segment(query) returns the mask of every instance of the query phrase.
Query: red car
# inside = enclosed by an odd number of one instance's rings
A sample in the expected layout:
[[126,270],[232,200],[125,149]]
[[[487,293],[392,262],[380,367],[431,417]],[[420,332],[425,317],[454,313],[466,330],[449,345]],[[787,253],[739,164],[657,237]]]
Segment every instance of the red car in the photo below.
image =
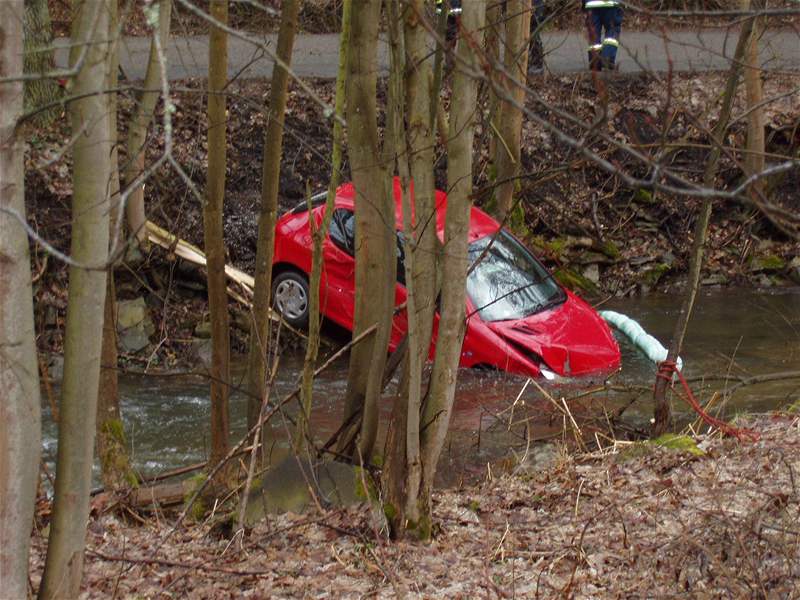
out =
[[[474,267],[468,277],[465,313],[467,325],[460,361],[462,367],[487,367],[530,376],[576,376],[609,373],[620,366],[620,351],[610,329],[594,309],[571,292],[561,287],[530,251],[496,221],[478,208],[472,208],[469,238],[469,255]],[[323,246],[324,258],[320,294],[321,312],[328,319],[350,330],[353,326],[355,291],[355,239],[354,186],[346,183],[338,189],[329,231]],[[273,300],[276,307],[290,324],[300,327],[307,325],[309,306],[308,275],[311,269],[312,245],[308,211],[305,203],[280,218],[277,224],[273,272]],[[398,281],[395,294],[397,306],[406,300],[402,266],[403,248],[401,239],[402,209],[399,181],[395,179],[396,227],[398,234]],[[393,351],[407,331],[406,311],[400,311],[394,318],[390,347]],[[437,234],[443,239],[447,194],[437,190]],[[322,222],[325,205],[316,205],[311,212],[318,225]]]

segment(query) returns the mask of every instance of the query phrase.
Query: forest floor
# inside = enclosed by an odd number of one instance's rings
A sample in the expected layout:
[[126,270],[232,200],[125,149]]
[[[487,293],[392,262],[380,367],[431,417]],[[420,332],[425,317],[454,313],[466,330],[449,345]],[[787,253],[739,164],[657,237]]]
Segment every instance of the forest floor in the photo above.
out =
[[[694,218],[701,200],[689,195],[667,194],[621,185],[620,180],[559,141],[551,131],[526,118],[522,142],[522,170],[517,197],[521,203],[510,225],[564,284],[597,303],[608,297],[681,290],[688,267]],[[691,182],[701,178],[712,117],[725,74],[710,73],[698,75],[674,75],[666,82],[645,76],[622,76],[594,83],[586,74],[532,79],[528,109],[577,138],[586,133],[557,115],[556,108],[573,113],[586,123],[593,122],[599,98],[608,100],[606,118],[596,130],[607,137],[591,145],[599,156],[634,177],[647,178],[650,167],[634,159],[623,147],[660,158]],[[703,285],[759,287],[790,286],[800,284],[800,244],[785,232],[792,225],[780,221],[780,213],[800,215],[800,170],[767,180],[774,218],[770,219],[752,205],[717,199],[711,222]],[[255,256],[266,101],[269,91],[268,81],[232,81],[228,88],[228,166],[224,215],[225,241],[230,264],[251,272]],[[160,341],[130,360],[168,367],[178,362],[205,311],[204,274],[157,247],[143,257],[134,257],[115,270],[120,300],[144,297],[152,313]],[[63,251],[69,250],[71,171],[69,152],[62,159],[64,140],[71,139],[65,117],[46,129],[32,128],[27,138],[26,199],[30,222],[42,237]],[[292,84],[287,107],[279,199],[281,211],[302,203],[307,183],[314,192],[327,186],[331,146],[330,125],[319,106]],[[199,190],[205,185],[206,154],[204,82],[193,80],[174,83],[174,156]],[[183,184],[174,170],[165,167],[155,172],[146,185],[148,218],[202,248],[202,200]],[[772,74],[765,80],[765,114],[768,161],[797,155],[800,145],[798,74]],[[66,302],[67,269],[35,245],[32,252],[38,323],[48,334],[40,337],[40,349],[59,350]],[[491,209],[488,155],[490,127],[484,105],[476,130],[476,204]],[[721,160],[717,186],[727,190],[741,181],[740,152],[745,133],[745,121],[739,118],[728,131],[728,146]],[[149,162],[164,152],[164,134],[159,122],[147,148]],[[326,102],[333,102],[333,82],[311,82],[316,93]],[[438,187],[446,187],[446,156],[438,151],[435,166]],[[124,136],[132,99],[122,97],[120,122]],[[235,333],[234,350],[243,348],[245,330]],[[246,328],[247,316],[234,308],[234,321]],[[736,98],[734,117],[744,114],[744,99]]]
[[[562,450],[548,469],[524,469],[469,487],[439,491],[434,494],[435,535],[431,544],[388,540],[369,504],[345,509],[310,508],[306,513],[274,515],[233,540],[219,537],[208,523],[187,524],[169,536],[175,518],[161,513],[141,515],[129,509],[93,513],[89,526],[82,598],[370,597],[447,598],[568,598],[719,597],[796,598],[800,583],[800,418],[791,413],[749,417],[743,424],[761,434],[754,443],[701,435],[654,442],[607,442],[604,449],[587,454]],[[45,538],[40,525],[33,537],[32,584],[36,589],[44,560]]]

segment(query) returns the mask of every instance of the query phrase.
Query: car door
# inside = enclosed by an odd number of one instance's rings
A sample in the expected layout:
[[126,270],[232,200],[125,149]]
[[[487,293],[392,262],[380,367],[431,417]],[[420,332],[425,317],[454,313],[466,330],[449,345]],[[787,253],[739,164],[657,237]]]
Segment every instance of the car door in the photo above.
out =
[[323,271],[320,298],[321,311],[326,317],[351,330],[353,325],[355,294],[355,216],[352,210],[345,208],[336,208],[333,213],[327,235],[323,247]]

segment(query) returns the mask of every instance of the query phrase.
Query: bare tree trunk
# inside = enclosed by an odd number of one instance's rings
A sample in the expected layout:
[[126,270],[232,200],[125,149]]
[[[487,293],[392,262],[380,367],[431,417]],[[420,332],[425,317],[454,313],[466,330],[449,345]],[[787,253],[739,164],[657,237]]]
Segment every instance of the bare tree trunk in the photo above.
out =
[[411,223],[414,230],[406,230],[406,235],[413,238],[413,251],[415,255],[413,274],[417,303],[414,311],[408,310],[409,321],[413,318],[417,318],[419,336],[414,347],[409,342],[409,351],[418,353],[423,359],[421,365],[425,362],[430,344],[435,308],[437,272],[437,245],[435,202],[435,183],[433,170],[435,137],[430,118],[431,111],[438,98],[429,86],[432,76],[427,39],[429,34],[420,22],[420,15],[425,15],[425,3],[421,0],[411,0],[407,5],[404,33],[407,57],[406,84],[408,119],[407,129],[410,171],[414,192],[415,222]]
[[[500,47],[501,33],[504,29],[502,6],[501,2],[491,2],[486,10],[486,25],[485,46],[487,58],[491,64],[500,64]],[[500,99],[493,86],[488,85],[488,120],[492,132],[489,138],[490,177],[496,180],[497,150],[497,131],[499,123],[498,108],[500,104]]]
[[[276,64],[273,71],[262,167],[261,202],[259,220],[254,292],[248,362],[248,429],[252,428],[258,420],[265,391],[269,341],[270,307],[272,276],[272,261],[274,250],[283,135],[289,74],[286,69]],[[300,0],[284,0],[281,11],[281,21],[276,55],[288,65],[291,61],[300,3]]]
[[[317,358],[320,340],[320,318],[319,295],[322,261],[323,244],[333,211],[336,191],[341,179],[343,128],[341,121],[344,117],[346,76],[352,9],[352,0],[343,0],[342,9],[342,21],[339,52],[339,64],[337,73],[331,166],[331,176],[328,188],[324,218],[321,226],[313,236],[313,255],[310,285],[309,324],[308,339],[304,362],[301,395],[302,413],[299,417],[295,444],[305,444],[312,403],[312,391],[314,367]],[[300,446],[296,445],[296,450],[300,451]]]
[[[423,479],[418,501],[424,531],[430,536],[431,510],[431,495],[437,465],[449,424],[454,399],[457,373],[465,327],[464,314],[468,260],[468,236],[471,206],[472,189],[474,118],[476,112],[477,82],[468,74],[458,70],[454,76],[453,95],[461,100],[451,108],[448,150],[448,202],[443,258],[443,280],[448,284],[442,288],[441,312],[430,392],[423,409],[420,432]],[[457,55],[466,64],[477,64],[476,48],[480,48],[484,29],[486,2],[465,3],[462,15],[463,39],[458,42]],[[465,39],[472,39],[472,44],[465,43]]]
[[[27,236],[18,222],[5,211],[10,210],[25,218],[24,185],[24,145],[16,129],[16,123],[23,110],[23,84],[19,81],[0,83],[0,217],[0,356],[0,578],[3,593],[13,600],[28,598],[28,560],[41,446],[39,385],[33,316],[29,248]],[[23,8],[23,0],[7,0],[0,3],[0,78],[20,76],[23,72],[22,55],[23,42],[20,18]]]
[[[49,49],[52,43],[52,30],[48,4],[47,0],[25,0],[24,15],[24,38],[25,56],[24,61],[25,73],[45,73],[53,69],[54,62],[53,51]],[[61,90],[55,79],[43,77],[25,82],[25,110],[29,112],[39,109],[44,106],[57,100],[61,94]],[[40,125],[47,125],[60,114],[61,107],[52,107],[37,113],[36,120]]]
[[69,109],[72,130],[76,140],[73,150],[73,212],[71,257],[78,264],[70,266],[69,289],[64,351],[64,372],[60,410],[57,466],[53,514],[43,581],[39,592],[40,598],[72,598],[78,596],[81,580],[93,457],[104,305],[107,274],[104,267],[108,257],[109,239],[109,185],[111,174],[111,137],[108,130],[108,96],[99,92],[105,88],[107,68],[109,1],[76,2],[71,39],[78,42],[72,49],[70,61],[73,65],[81,49],[80,44],[89,44],[84,64],[74,81],[74,93],[81,99],[71,102]]
[[506,218],[512,207],[514,190],[518,187],[516,178],[520,169],[520,150],[522,123],[522,112],[518,107],[525,100],[525,91],[519,86],[525,84],[527,76],[528,44],[530,33],[531,0],[507,0],[506,43],[504,50],[504,66],[508,77],[513,78],[517,83],[506,81],[505,91],[516,103],[500,100],[498,124],[498,139],[495,143],[495,162],[497,181],[496,196],[497,218],[502,221]]
[[[703,200],[695,225],[694,236],[686,295],[676,322],[666,361],[674,364],[680,353],[699,287],[708,227],[712,210],[712,199],[706,196]],[[724,135],[729,123],[736,90],[742,70],[742,62],[751,37],[753,19],[748,19],[742,27],[723,94],[721,109],[716,123],[711,133],[711,141],[712,147],[704,170],[703,185],[708,188],[714,186],[719,161],[724,141]],[[652,432],[654,436],[662,435],[673,427],[671,407],[666,395],[666,390],[672,374],[660,374],[656,379],[654,391],[654,421]]]
[[[406,81],[406,39],[398,0],[388,2],[389,13],[388,18],[391,59],[387,113],[387,142],[385,148],[387,161],[396,164],[401,184],[405,257],[404,264],[406,284],[407,341],[400,387],[394,403],[386,441],[386,458],[382,476],[384,502],[393,538],[403,536],[407,529],[415,530],[418,519],[414,505],[407,511],[406,500],[412,495],[405,492],[409,488],[418,489],[421,478],[419,450],[418,424],[421,400],[421,382],[423,358],[417,352],[419,336],[418,322],[416,318],[417,292],[414,277],[416,257],[414,250],[414,232],[410,194],[411,180],[406,127],[407,99],[416,95],[418,90],[407,89],[406,84],[418,82],[417,77]],[[418,3],[407,7],[413,19],[418,13]]]
[[[118,357],[116,328],[117,314],[113,264],[108,271],[103,327],[103,336],[101,352],[101,365],[96,428],[96,449],[100,461],[102,482],[107,490],[118,489],[126,485],[136,485],[137,479],[131,467],[127,451],[125,432],[120,412],[117,364]],[[108,98],[109,130],[112,144],[110,194],[111,203],[110,228],[112,242],[117,235],[121,217],[119,201],[120,184],[117,143],[118,138],[117,121],[117,93],[109,93]],[[112,47],[108,62],[106,88],[111,89],[117,88],[119,59],[118,40],[119,29],[117,4],[112,2],[110,6],[109,37]]]
[[394,206],[392,185],[381,162],[380,139],[377,126],[376,95],[378,29],[381,0],[364,0],[353,13],[347,79],[347,103],[349,155],[356,193],[355,204],[356,226],[356,294],[353,336],[357,337],[371,327],[377,325],[376,333],[359,342],[351,351],[345,407],[344,423],[356,423],[339,441],[338,450],[357,458],[369,459],[377,436],[379,399],[390,334],[396,272],[394,228],[385,225],[394,222]]
[[[208,170],[206,199],[204,207],[204,241],[208,264],[208,296],[211,327],[212,353],[211,376],[211,446],[209,465],[214,466],[226,456],[229,444],[229,409],[228,405],[230,374],[230,337],[225,268],[225,255],[223,225],[223,211],[226,171],[226,99],[224,90],[227,80],[227,33],[212,24],[209,43],[208,114]],[[228,0],[210,0],[210,15],[219,22],[227,25],[228,15]]]
[[[468,235],[472,185],[472,148],[478,83],[468,74],[457,69],[453,83],[453,97],[459,100],[451,105],[448,151],[448,203],[445,228],[444,279],[448,284],[442,288],[442,309],[430,391],[423,405],[419,403],[422,364],[427,356],[427,347],[409,352],[406,402],[397,402],[404,410],[396,409],[390,430],[389,453],[384,480],[387,512],[394,536],[410,534],[426,540],[431,536],[432,519],[430,498],[437,463],[448,427],[455,390],[456,377],[464,331],[464,312],[466,287]],[[474,48],[480,48],[485,18],[486,2],[464,2],[461,26],[462,37],[457,43],[457,63],[475,64]],[[419,335],[418,320],[411,318],[417,303],[416,279],[408,293],[409,329],[409,348],[414,347],[411,338]],[[409,204],[404,193],[405,230],[410,229]],[[411,253],[412,265],[405,265],[409,276],[415,262],[422,254],[415,251]],[[402,145],[398,142],[398,152],[405,156]],[[401,180],[405,176],[401,162]],[[407,96],[413,97],[411,89]]]
[[[393,507],[391,521],[394,534],[401,535],[405,529],[415,530],[420,518],[417,499],[422,477],[422,465],[420,457],[419,424],[423,393],[423,371],[431,341],[437,283],[437,247],[433,161],[432,105],[439,96],[428,86],[431,79],[426,34],[419,20],[425,9],[423,0],[413,0],[406,9],[404,30],[395,34],[405,45],[398,43],[393,51],[393,72],[398,80],[406,73],[405,86],[399,85],[396,94],[407,101],[394,109],[396,125],[395,146],[403,196],[403,216],[405,239],[406,300],[408,349],[400,394],[395,403],[387,444],[387,464],[385,477],[387,500]],[[407,114],[408,130],[403,129],[404,118]],[[413,179],[413,211],[410,186]]]
[[[747,140],[744,164],[745,175],[749,176],[763,171],[765,164],[765,122],[764,111],[761,105],[763,98],[763,88],[759,58],[759,39],[763,31],[762,18],[753,17],[750,39],[744,58],[744,69],[743,76],[747,102]],[[759,181],[751,187],[750,192],[757,204],[763,191],[763,183]],[[753,0],[752,9],[763,9],[764,5],[762,0]],[[746,11],[751,5],[750,0],[743,0],[742,5]]]
[[[126,185],[131,185],[144,170],[145,158],[144,146],[148,129],[153,117],[154,108],[159,97],[161,67],[155,43],[151,41],[150,52],[142,92],[130,122],[127,139],[127,161],[124,171]],[[126,203],[126,216],[129,230],[140,244],[146,240],[145,224],[146,216],[143,185],[138,185],[131,192]],[[158,36],[162,48],[166,47],[170,28],[172,0],[160,0],[154,5],[158,11],[158,25],[153,34]]]

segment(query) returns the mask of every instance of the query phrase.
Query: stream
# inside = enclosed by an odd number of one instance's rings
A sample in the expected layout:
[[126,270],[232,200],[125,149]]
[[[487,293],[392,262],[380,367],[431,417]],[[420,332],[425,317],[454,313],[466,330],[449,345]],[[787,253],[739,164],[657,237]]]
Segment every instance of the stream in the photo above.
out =
[[[727,374],[738,377],[800,370],[800,288],[765,291],[727,290],[703,291],[698,298],[682,353],[686,377],[716,376],[714,382],[693,381],[692,386],[702,403],[710,398],[713,390],[720,390],[735,383],[718,378]],[[528,435],[534,440],[557,436],[562,429],[561,418],[530,419],[525,426],[508,428],[509,406],[518,396],[530,415],[555,413],[540,392],[524,378],[501,373],[463,369],[460,373],[450,433],[440,462],[441,485],[453,485],[487,475],[495,463],[524,454]],[[195,375],[125,375],[119,377],[123,416],[134,465],[143,477],[205,460],[208,454],[209,389],[205,378]],[[680,295],[656,295],[610,300],[601,307],[621,312],[639,321],[646,331],[665,343],[669,340],[681,303]],[[315,381],[312,431],[322,443],[338,428],[342,410],[340,403],[346,389],[347,357],[333,364]],[[800,401],[800,382],[796,379],[740,387],[725,408],[726,415],[747,411],[767,411]],[[653,386],[655,367],[619,335],[623,368],[611,381],[624,386]],[[302,355],[282,356],[277,380],[272,391],[273,398],[281,398],[296,388],[302,367]],[[43,447],[45,460],[52,469],[56,454],[56,432],[47,401],[43,400]],[[230,404],[233,441],[238,441],[246,430],[246,399],[242,393],[233,393]],[[627,419],[645,428],[652,413],[651,395],[643,392],[625,413]],[[569,397],[603,381],[571,380],[546,384],[553,398]],[[293,401],[284,417],[273,420],[277,454],[285,451],[289,418],[297,409]],[[593,399],[612,409],[629,404],[635,392],[605,391]],[[243,368],[234,369],[235,384],[243,384]],[[384,422],[391,409],[388,398],[382,407]],[[675,405],[685,418],[690,417],[686,406]]]

